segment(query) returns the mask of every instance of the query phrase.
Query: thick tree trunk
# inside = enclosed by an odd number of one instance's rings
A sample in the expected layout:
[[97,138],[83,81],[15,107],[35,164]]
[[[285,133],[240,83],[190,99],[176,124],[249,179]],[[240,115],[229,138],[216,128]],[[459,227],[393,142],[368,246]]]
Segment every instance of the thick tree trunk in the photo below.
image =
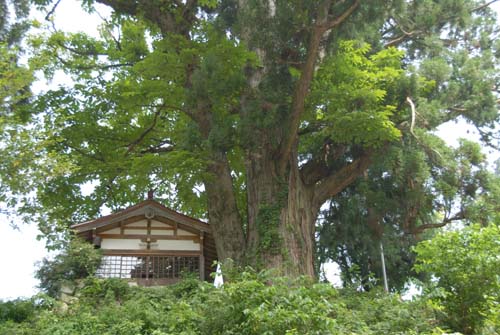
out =
[[242,222],[237,206],[229,164],[224,154],[217,154],[209,167],[212,177],[207,179],[205,184],[208,200],[209,219],[213,228],[219,259],[223,261],[230,258],[238,265],[251,265],[258,269],[277,269],[281,274],[294,276],[303,275],[314,277],[314,242],[315,224],[320,206],[329,198],[341,191],[365,171],[369,164],[371,155],[368,153],[337,170],[320,182],[315,182],[301,175],[297,158],[296,147],[289,158],[285,170],[282,169],[283,163],[273,155],[273,150],[264,144],[259,149],[247,154],[246,165],[247,207],[247,222]]
[[281,221],[281,231],[286,252],[283,260],[294,265],[295,269],[285,269],[285,272],[305,275],[314,276],[314,242],[315,224],[319,208],[315,207],[313,200],[313,193],[311,189],[306,187],[300,177],[296,163],[295,161],[289,175],[289,188],[288,193],[287,206],[283,209],[280,217]]
[[279,270],[281,274],[292,275],[305,275],[314,276],[313,260],[314,252],[314,229],[318,208],[313,205],[313,191],[302,182],[299,173],[296,158],[292,157],[287,170],[280,174],[278,169],[279,161],[270,154],[271,150],[263,150],[259,153],[249,156],[247,163],[247,183],[248,213],[246,262],[260,268],[273,268]]
[[[289,169],[283,175],[276,174],[278,161],[262,150],[262,154],[250,155],[247,164],[247,200],[248,221],[243,224],[236,204],[231,175],[227,159],[221,153],[209,166],[210,175],[205,182],[208,201],[208,213],[215,239],[219,260],[233,259],[238,266],[248,264],[260,269],[277,269],[283,275],[303,275],[314,276],[313,260],[314,252],[314,229],[318,208],[314,206],[312,189],[306,186],[300,177],[295,157],[291,160]],[[247,229],[245,235],[243,231],[245,225]]]
[[207,197],[209,221],[211,225],[215,239],[217,252],[219,260],[232,259],[237,263],[241,263],[245,249],[245,240],[243,231],[241,218],[237,207],[236,200],[233,188],[233,184],[228,161],[224,154],[218,152],[208,168],[209,175],[205,181],[205,186]]
[[[241,265],[249,264],[259,268],[274,268],[287,275],[315,275],[313,263],[315,223],[320,206],[331,194],[330,189],[339,192],[354,179],[353,175],[358,173],[359,164],[354,164],[341,171],[337,178],[332,178],[327,172],[323,185],[318,181],[304,182],[297,159],[298,131],[321,47],[321,41],[326,37],[326,33],[346,20],[360,4],[357,0],[339,16],[330,16],[331,0],[324,0],[318,6],[315,22],[311,27],[306,56],[300,66],[301,74],[293,89],[281,87],[282,93],[290,96],[292,100],[274,98],[259,89],[266,76],[270,78],[277,74],[276,60],[269,54],[265,44],[252,37],[260,31],[252,26],[245,26],[240,35],[258,58],[261,66],[247,67],[246,72],[248,86],[240,101],[240,117],[250,126],[255,118],[266,119],[269,113],[275,113],[275,127],[258,123],[250,131],[254,137],[242,145],[246,153],[247,221],[242,223],[237,207],[229,165],[226,158],[217,157],[210,165],[209,171],[215,178],[206,182],[209,218],[212,225],[220,260],[231,258]],[[255,5],[241,0],[239,6],[239,15],[253,15]],[[198,119],[197,123],[207,139],[210,127],[206,121]],[[285,116],[279,114],[278,110],[290,102],[289,113]],[[275,8],[261,3],[260,9],[267,8],[269,17],[273,17]],[[209,109],[204,106],[202,116]]]

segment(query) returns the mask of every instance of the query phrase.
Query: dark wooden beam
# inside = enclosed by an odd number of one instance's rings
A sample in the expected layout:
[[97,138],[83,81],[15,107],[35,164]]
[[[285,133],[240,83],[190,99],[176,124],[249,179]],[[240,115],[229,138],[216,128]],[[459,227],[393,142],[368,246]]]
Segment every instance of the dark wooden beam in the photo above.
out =
[[102,250],[104,256],[118,256],[122,255],[127,256],[144,256],[151,255],[174,256],[199,256],[201,251],[195,250],[197,251],[177,250],[145,250],[147,249],[142,250],[106,249]]
[[177,235],[179,236],[165,235],[142,234],[99,234],[97,235],[103,239],[143,239],[145,238],[161,240],[191,240],[199,244],[200,236],[185,236]]

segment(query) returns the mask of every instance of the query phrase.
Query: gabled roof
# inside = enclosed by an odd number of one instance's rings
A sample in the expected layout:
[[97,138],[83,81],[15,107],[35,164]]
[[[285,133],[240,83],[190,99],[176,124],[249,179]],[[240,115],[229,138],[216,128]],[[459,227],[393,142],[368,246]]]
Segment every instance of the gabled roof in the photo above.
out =
[[71,228],[79,232],[79,233],[95,229],[114,224],[129,218],[133,217],[150,215],[154,212],[154,216],[161,216],[196,230],[205,232],[206,233],[211,233],[211,229],[209,225],[204,222],[185,215],[168,208],[156,201],[151,199],[149,199],[140,203],[115,213],[93,220],[72,225]]

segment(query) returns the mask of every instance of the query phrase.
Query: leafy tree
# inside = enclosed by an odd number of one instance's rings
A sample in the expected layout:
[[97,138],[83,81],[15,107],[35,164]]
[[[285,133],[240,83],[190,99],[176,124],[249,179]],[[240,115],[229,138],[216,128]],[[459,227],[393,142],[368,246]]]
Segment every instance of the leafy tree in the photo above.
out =
[[324,211],[319,229],[318,248],[318,264],[331,260],[337,262],[340,266],[345,283],[362,282],[373,276],[381,281],[382,277],[379,242],[384,244],[385,260],[390,286],[396,289],[402,289],[409,276],[416,275],[412,270],[415,258],[411,248],[426,235],[425,231],[430,228],[439,228],[457,220],[465,223],[482,222],[484,226],[496,216],[500,198],[496,197],[499,179],[488,170],[486,158],[478,144],[461,139],[458,149],[448,149],[441,139],[431,136],[420,138],[420,143],[404,143],[400,146],[393,145],[385,155],[377,159],[366,174],[331,200],[330,207]]
[[[482,227],[475,225],[459,231],[452,231],[439,234],[430,240],[422,242],[416,246],[417,259],[416,270],[430,275],[438,290],[434,297],[435,302],[440,306],[445,313],[445,318],[450,327],[465,334],[479,334],[486,319],[497,314],[500,301],[500,260],[498,256],[500,252],[500,228],[495,225]],[[496,332],[500,324],[496,323]]]
[[[103,205],[115,209],[138,201],[147,189],[155,189],[157,194],[179,210],[201,217],[206,214],[213,228],[219,259],[232,258],[239,264],[278,268],[285,273],[314,275],[313,261],[315,224],[321,205],[356,181],[381,154],[411,137],[418,141],[442,123],[461,117],[481,128],[484,141],[493,141],[489,128],[498,118],[494,90],[498,89],[495,67],[499,42],[495,37],[496,25],[494,14],[483,1],[327,1],[191,1],[143,0],[132,2],[113,0],[88,0],[81,2],[90,12],[98,2],[114,9],[110,18],[102,25],[100,38],[54,31],[30,40],[35,53],[30,62],[49,76],[60,69],[72,77],[75,84],[44,92],[32,105],[32,124],[2,146],[1,179],[12,200],[20,199],[19,213],[37,221],[46,235],[55,236],[69,224],[96,216]],[[95,185],[91,195],[81,193],[81,185]],[[35,1],[50,8],[52,1]]]
[[41,262],[35,276],[40,282],[39,287],[50,296],[59,298],[61,287],[65,285],[74,286],[76,280],[82,279],[94,275],[101,261],[101,255],[99,250],[95,249],[93,245],[81,240],[75,239],[70,242],[65,249],[52,258],[44,258]]

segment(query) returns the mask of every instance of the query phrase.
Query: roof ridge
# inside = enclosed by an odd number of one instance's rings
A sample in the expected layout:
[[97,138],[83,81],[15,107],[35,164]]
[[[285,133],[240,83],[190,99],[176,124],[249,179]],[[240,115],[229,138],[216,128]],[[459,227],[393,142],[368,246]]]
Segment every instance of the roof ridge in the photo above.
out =
[[146,199],[136,204],[123,209],[114,213],[99,217],[95,219],[71,225],[70,228],[75,229],[81,229],[90,226],[97,225],[101,223],[104,223],[109,220],[110,221],[125,215],[134,211],[145,207],[151,205],[174,215],[179,216],[190,221],[190,222],[194,224],[205,225],[209,225],[208,223],[179,212],[168,207],[153,199]]

